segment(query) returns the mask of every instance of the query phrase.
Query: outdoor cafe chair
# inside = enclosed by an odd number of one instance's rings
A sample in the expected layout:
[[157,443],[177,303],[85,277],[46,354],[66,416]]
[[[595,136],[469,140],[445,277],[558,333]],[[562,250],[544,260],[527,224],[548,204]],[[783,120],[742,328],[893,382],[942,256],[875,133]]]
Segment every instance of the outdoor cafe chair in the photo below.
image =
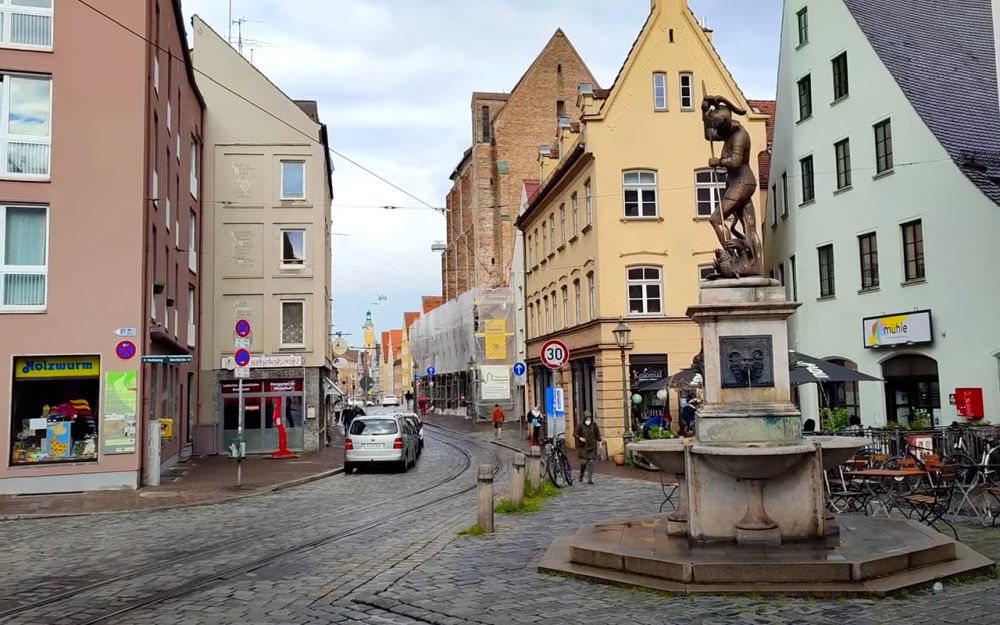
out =
[[958,483],[957,479],[959,467],[955,465],[942,465],[937,470],[938,474],[934,486],[924,490],[902,495],[899,499],[909,505],[917,516],[917,520],[937,530],[935,523],[943,521],[952,531],[957,541],[958,539],[957,530],[945,516],[949,512],[954,492]]

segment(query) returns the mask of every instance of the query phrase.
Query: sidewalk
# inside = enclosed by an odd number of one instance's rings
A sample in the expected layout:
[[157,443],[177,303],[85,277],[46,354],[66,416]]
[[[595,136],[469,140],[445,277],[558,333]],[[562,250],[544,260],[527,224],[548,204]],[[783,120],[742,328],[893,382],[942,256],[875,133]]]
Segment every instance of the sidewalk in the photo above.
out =
[[[527,453],[530,447],[526,425],[515,421],[506,421],[502,429],[503,437],[497,441],[494,435],[492,423],[483,421],[475,425],[472,420],[461,417],[428,413],[424,418],[426,422],[459,432],[472,434],[484,442],[495,442],[504,446]],[[643,469],[615,465],[611,460],[595,463],[595,474],[646,481],[659,482],[659,474],[655,471],[647,471]],[[579,470],[579,463],[576,450],[567,448],[566,453],[575,472]]]
[[298,458],[274,460],[261,456],[248,457],[243,463],[242,487],[236,487],[236,462],[225,456],[197,456],[177,465],[163,475],[159,487],[144,487],[138,490],[101,491],[47,495],[0,496],[0,520],[27,518],[152,510],[215,503],[267,493],[339,473],[343,465],[343,438],[339,436],[330,446],[316,453],[304,453]]

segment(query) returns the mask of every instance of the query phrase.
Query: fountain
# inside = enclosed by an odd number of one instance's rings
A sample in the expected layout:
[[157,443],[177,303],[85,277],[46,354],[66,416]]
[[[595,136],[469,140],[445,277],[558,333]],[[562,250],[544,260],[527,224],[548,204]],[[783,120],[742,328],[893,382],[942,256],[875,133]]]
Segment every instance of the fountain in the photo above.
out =
[[687,315],[701,326],[705,401],[698,410],[694,438],[635,442],[628,445],[630,453],[639,454],[665,473],[675,475],[680,493],[676,508],[667,515],[618,520],[581,527],[576,535],[557,539],[546,553],[539,569],[608,582],[679,592],[760,592],[822,594],[883,594],[993,567],[991,560],[915,521],[856,516],[834,517],[826,507],[823,471],[837,466],[872,442],[862,437],[802,437],[800,413],[791,401],[786,320],[800,304],[787,301],[781,283],[761,276],[761,251],[755,230],[738,231],[723,220],[754,224],[750,195],[733,187],[754,178],[746,162],[733,159],[734,146],[751,155],[748,135],[731,117],[738,109],[722,97],[707,96],[702,107],[707,139],[726,139],[722,157],[709,162],[729,168],[727,193],[712,222],[724,247],[716,252],[715,277],[701,284],[699,304],[688,309]]

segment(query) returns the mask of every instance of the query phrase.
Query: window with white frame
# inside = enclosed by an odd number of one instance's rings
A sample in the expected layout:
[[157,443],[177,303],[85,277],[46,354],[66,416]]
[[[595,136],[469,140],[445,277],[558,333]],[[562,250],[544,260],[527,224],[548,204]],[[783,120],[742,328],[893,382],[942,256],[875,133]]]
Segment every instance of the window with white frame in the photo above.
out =
[[693,74],[687,72],[679,74],[680,86],[680,98],[681,110],[686,111],[690,111],[694,110],[694,97]]
[[559,209],[560,217],[561,243],[563,245],[565,245],[567,241],[567,225],[565,204],[561,204]]
[[571,196],[571,209],[572,213],[573,235],[576,236],[579,232],[579,215],[578,196],[575,191]]
[[575,314],[575,323],[579,324],[583,321],[582,314],[582,304],[581,285],[579,280],[574,280]]
[[541,227],[542,237],[542,241],[541,250],[542,256],[539,257],[540,261],[545,261],[545,255],[547,251],[549,246],[548,241],[548,230],[546,221],[543,221]]
[[526,266],[530,269],[533,265],[533,238],[531,234],[528,234],[526,238],[525,251],[526,262]]
[[544,313],[541,326],[542,334],[546,334],[550,327],[549,323],[550,314],[550,310],[549,299],[547,295],[542,298],[543,300]]
[[536,299],[535,303],[536,319],[534,336],[541,336],[544,332],[544,322],[542,317],[543,311],[542,307],[542,303],[540,299]]
[[585,208],[586,224],[590,225],[593,223],[592,206],[592,191],[591,182],[589,179],[584,182],[585,202]]
[[48,177],[50,172],[51,116],[51,76],[0,75],[0,107],[4,112],[0,121],[0,143],[6,153],[4,174],[21,177]]
[[290,267],[299,267],[304,265],[305,261],[305,230],[301,229],[281,229],[281,262],[283,266]]
[[158,57],[158,51],[154,51],[153,66],[153,82],[154,90],[158,95],[159,89],[160,67]]
[[169,136],[172,129],[172,106],[169,98],[166,103],[166,127]]
[[708,280],[715,272],[713,265],[700,265],[698,268],[698,275],[700,281]]
[[596,317],[596,294],[594,277],[594,273],[588,273],[587,277],[588,295],[588,307],[589,319],[594,320]]
[[180,133],[175,134],[175,135],[175,148],[176,158],[179,164],[181,160],[181,150]]
[[281,345],[283,348],[288,347],[304,347],[304,301],[283,301],[281,304]]
[[653,73],[653,90],[654,110],[661,111],[667,111],[666,73]]
[[569,305],[568,287],[564,285],[561,289],[562,295],[562,310],[563,328],[567,328],[570,326]]
[[658,216],[657,193],[657,172],[650,170],[631,170],[623,172],[623,186],[624,214],[625,218],[646,218]]
[[305,190],[304,181],[305,165],[304,161],[281,161],[281,200],[296,200],[305,198]]
[[196,140],[192,137],[190,153],[190,194],[197,199],[199,191],[198,145]]
[[631,267],[627,269],[627,284],[629,308],[629,315],[657,315],[662,314],[662,295],[661,268],[653,266],[643,266],[641,267]]
[[189,285],[188,290],[187,313],[187,345],[192,347],[196,346],[197,335],[196,320],[196,302],[195,287]]
[[0,0],[0,46],[10,47],[51,50],[53,33],[53,0]]
[[554,332],[557,328],[558,308],[558,303],[556,291],[553,290],[551,293],[552,309],[552,317],[550,326]]
[[556,240],[555,219],[555,215],[551,215],[549,222],[549,233],[550,237],[549,240],[550,244],[549,251],[550,254],[554,254],[556,249],[557,244]]
[[189,215],[188,252],[188,265],[191,272],[198,272],[197,261],[197,215],[192,211]]
[[533,257],[533,261],[536,265],[541,259],[539,247],[540,245],[539,233],[539,229],[537,227],[534,231],[533,240],[534,238]]
[[47,301],[47,247],[48,235],[47,206],[0,206],[0,246],[2,250],[0,268],[0,310],[11,311],[36,311],[45,309]]
[[707,218],[711,216],[716,207],[720,205],[720,201],[725,191],[727,180],[727,171],[720,169],[703,169],[695,171],[696,193],[696,218]]
[[165,200],[165,225],[168,232],[170,231],[171,227],[171,202],[169,196]]
[[534,306],[532,303],[528,303],[526,307],[527,309],[527,326],[529,338],[535,336],[534,327],[535,320],[534,313]]

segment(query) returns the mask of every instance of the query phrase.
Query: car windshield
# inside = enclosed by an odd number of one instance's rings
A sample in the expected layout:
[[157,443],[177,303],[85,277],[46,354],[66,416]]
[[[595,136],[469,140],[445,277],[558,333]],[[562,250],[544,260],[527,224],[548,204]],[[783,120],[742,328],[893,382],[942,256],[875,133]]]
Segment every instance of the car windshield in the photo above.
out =
[[388,435],[397,433],[397,425],[395,419],[365,419],[363,420],[356,420],[351,424],[350,434],[355,435]]

